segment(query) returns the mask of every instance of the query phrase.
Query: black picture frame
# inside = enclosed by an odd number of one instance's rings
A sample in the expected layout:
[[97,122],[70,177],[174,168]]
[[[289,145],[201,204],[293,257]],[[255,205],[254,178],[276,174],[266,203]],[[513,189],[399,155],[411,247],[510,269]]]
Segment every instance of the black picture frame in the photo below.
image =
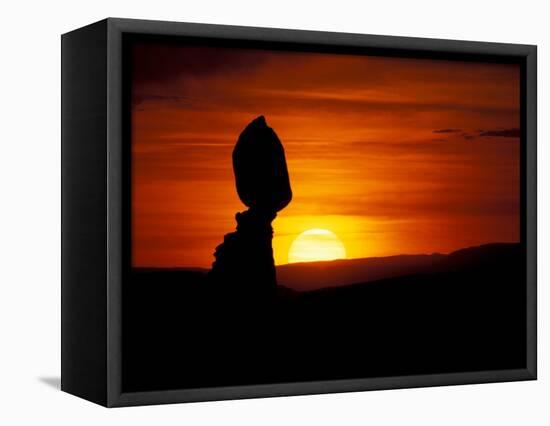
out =
[[[109,18],[63,35],[62,40],[62,368],[62,390],[108,407],[229,399],[264,397],[496,382],[537,379],[536,361],[537,213],[536,196],[537,156],[537,46],[525,45],[336,33]],[[124,42],[129,37],[191,37],[203,40],[229,41],[246,45],[268,46],[296,50],[323,50],[371,53],[381,55],[517,62],[521,64],[521,144],[522,168],[521,191],[522,243],[527,254],[526,264],[527,338],[525,345],[527,364],[522,369],[413,376],[342,380],[125,393],[121,387],[121,321],[122,289],[128,253],[128,222],[129,155],[127,143],[128,113],[124,106],[128,96],[124,73]]]

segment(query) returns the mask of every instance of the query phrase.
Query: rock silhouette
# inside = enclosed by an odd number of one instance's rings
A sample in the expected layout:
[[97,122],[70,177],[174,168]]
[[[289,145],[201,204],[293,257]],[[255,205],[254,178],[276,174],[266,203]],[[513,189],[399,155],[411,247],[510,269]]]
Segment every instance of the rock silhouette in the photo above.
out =
[[237,142],[233,152],[233,166],[238,194],[242,202],[249,208],[275,213],[281,210],[291,202],[292,195],[283,146],[276,134],[267,124],[263,116],[259,116],[244,129]]
[[267,124],[263,116],[258,116],[241,132],[233,152],[233,167],[238,195],[241,200],[249,209],[236,214],[237,227],[236,231],[225,235],[223,243],[218,246],[214,254],[215,260],[209,273],[209,278],[223,294],[234,296],[242,300],[250,300],[255,303],[271,299],[275,296],[277,287],[276,274],[272,247],[273,229],[271,224],[278,212],[288,205],[292,198],[290,183],[283,146],[276,134]]

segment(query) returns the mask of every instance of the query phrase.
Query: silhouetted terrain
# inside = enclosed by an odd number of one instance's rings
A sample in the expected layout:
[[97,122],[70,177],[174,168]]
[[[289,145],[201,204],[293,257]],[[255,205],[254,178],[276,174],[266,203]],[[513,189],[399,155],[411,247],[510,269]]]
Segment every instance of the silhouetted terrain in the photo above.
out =
[[[458,251],[449,255],[401,256],[389,258],[326,262],[322,265],[286,265],[299,268],[293,279],[302,283],[319,277],[319,282],[334,283],[333,278],[340,275],[345,285],[302,292],[279,286],[279,294],[268,303],[257,304],[253,299],[231,296],[230,290],[221,294],[209,285],[204,270],[133,270],[125,279],[123,290],[123,390],[127,391],[353,378],[517,368],[525,367],[525,260],[520,244],[492,244]],[[283,281],[291,268],[278,267],[278,282]]]

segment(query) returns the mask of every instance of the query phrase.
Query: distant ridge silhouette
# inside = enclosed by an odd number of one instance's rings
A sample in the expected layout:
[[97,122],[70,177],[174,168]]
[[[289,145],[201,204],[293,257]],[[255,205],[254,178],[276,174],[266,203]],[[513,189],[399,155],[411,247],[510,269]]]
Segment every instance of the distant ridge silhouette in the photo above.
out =
[[421,273],[432,273],[453,267],[459,268],[462,264],[468,265],[475,261],[486,261],[487,257],[494,256],[498,253],[508,250],[516,245],[515,243],[493,243],[460,249],[447,254],[435,253],[431,254],[403,255],[398,255],[382,257],[374,257],[315,262],[286,264],[277,266],[278,283],[295,290],[306,291],[326,287],[344,286],[360,282],[368,282],[383,279]]

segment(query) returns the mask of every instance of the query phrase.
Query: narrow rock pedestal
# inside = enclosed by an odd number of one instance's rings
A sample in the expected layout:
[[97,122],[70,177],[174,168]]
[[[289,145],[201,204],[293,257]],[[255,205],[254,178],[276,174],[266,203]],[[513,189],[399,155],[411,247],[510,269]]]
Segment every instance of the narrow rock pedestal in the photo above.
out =
[[276,295],[277,285],[272,245],[273,231],[271,224],[278,212],[288,205],[291,200],[292,195],[283,146],[276,134],[267,124],[264,117],[260,116],[251,122],[242,132],[233,151],[233,166],[239,198],[250,209],[236,214],[237,227],[236,231],[225,235],[223,243],[218,246],[214,254],[215,260],[209,273],[209,278],[217,293],[227,297],[232,297],[244,302],[258,303],[272,299]]

